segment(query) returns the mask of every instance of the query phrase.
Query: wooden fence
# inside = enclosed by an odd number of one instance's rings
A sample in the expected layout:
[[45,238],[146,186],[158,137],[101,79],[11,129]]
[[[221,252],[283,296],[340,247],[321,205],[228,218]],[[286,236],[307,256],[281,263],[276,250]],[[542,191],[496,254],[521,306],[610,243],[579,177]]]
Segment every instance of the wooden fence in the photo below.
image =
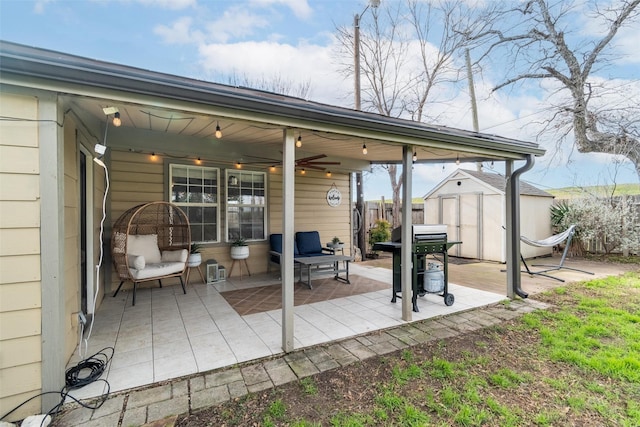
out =
[[[374,202],[365,202],[365,230],[369,230],[374,224],[377,219],[384,219],[393,225],[393,219],[392,204],[388,203]],[[412,223],[416,224],[420,224],[424,223],[424,204],[420,203],[414,203],[412,206]],[[398,224],[401,224],[401,218],[398,218]]]

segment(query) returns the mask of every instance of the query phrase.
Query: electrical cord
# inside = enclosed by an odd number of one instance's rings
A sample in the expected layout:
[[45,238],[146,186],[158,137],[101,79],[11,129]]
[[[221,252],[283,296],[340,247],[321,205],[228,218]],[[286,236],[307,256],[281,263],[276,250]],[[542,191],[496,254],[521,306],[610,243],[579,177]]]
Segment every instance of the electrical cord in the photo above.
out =
[[[114,347],[105,347],[88,358],[79,362],[65,372],[65,386],[59,391],[43,392],[28,399],[17,406],[2,416],[0,420],[4,419],[17,410],[32,400],[45,395],[52,394],[59,394],[61,397],[60,401],[46,413],[41,422],[42,427],[47,415],[53,417],[58,414],[64,403],[69,398],[84,408],[95,410],[101,407],[107,399],[110,393],[110,386],[108,381],[99,378],[104,372],[114,353]],[[72,390],[78,389],[97,381],[105,382],[106,390],[97,399],[94,404],[85,403],[74,397],[68,394]],[[110,350],[110,355],[105,352]]]

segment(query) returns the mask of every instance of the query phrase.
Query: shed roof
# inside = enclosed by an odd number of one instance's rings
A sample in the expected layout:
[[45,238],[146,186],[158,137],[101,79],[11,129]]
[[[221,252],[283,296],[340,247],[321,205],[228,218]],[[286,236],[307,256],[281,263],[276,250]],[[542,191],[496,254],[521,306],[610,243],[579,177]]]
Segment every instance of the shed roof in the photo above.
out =
[[[493,172],[481,172],[472,170],[458,169],[433,188],[430,192],[425,195],[424,200],[432,194],[446,182],[460,175],[465,175],[470,178],[481,182],[493,188],[503,194],[506,192],[506,177],[500,174]],[[520,194],[523,195],[543,197],[554,197],[553,195],[532,185],[522,181],[519,182]]]

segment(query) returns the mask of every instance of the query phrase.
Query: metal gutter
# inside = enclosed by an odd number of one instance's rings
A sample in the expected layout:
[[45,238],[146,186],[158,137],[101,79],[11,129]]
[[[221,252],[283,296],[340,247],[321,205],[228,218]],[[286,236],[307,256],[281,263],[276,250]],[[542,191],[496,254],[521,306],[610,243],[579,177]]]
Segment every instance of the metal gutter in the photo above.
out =
[[519,177],[534,166],[534,159],[533,155],[528,155],[524,166],[514,171],[509,177],[507,181],[506,191],[507,199],[507,220],[506,224],[507,228],[507,282],[509,295],[515,294],[523,298],[527,298],[528,294],[521,289],[520,252],[520,204]]

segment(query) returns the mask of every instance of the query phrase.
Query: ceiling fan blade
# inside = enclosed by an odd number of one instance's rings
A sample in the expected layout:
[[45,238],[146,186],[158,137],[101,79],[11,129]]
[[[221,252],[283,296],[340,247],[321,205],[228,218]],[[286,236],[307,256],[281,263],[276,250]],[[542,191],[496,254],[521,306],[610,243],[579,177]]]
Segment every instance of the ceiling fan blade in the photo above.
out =
[[320,155],[311,156],[303,158],[298,159],[297,162],[303,161],[304,162],[305,162],[318,159],[328,157],[324,154],[318,154]]
[[304,169],[325,170],[324,169],[326,168],[315,166],[312,164],[306,164],[304,165],[298,165],[297,168]]
[[315,161],[311,162],[304,162],[299,164],[305,164],[322,165],[339,165],[342,163],[338,162],[318,162]]

